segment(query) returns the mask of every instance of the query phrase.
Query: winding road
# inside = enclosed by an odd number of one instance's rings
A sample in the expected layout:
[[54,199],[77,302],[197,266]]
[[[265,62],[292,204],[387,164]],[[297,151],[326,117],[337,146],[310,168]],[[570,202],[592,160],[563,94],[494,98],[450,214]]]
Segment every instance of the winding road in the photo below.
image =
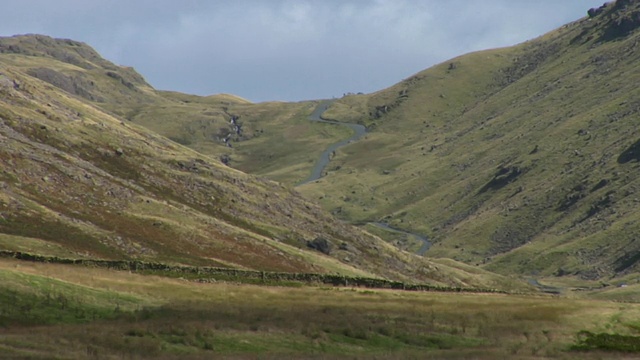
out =
[[309,120],[319,122],[335,125],[339,125],[346,126],[353,130],[354,134],[350,137],[346,139],[330,145],[320,156],[315,165],[310,176],[305,180],[297,185],[298,186],[320,179],[324,170],[330,161],[331,154],[339,148],[359,139],[366,133],[366,127],[362,125],[353,123],[347,123],[323,119],[322,115],[331,105],[336,100],[325,100],[320,103],[309,117]]
[[[321,178],[324,170],[329,163],[332,155],[337,149],[361,138],[367,131],[366,127],[360,124],[352,123],[340,122],[332,120],[323,119],[322,114],[337,100],[324,100],[319,104],[309,116],[309,120],[319,122],[335,125],[347,126],[353,130],[354,134],[350,137],[344,140],[335,143],[331,145],[322,153],[314,166],[310,176],[305,180],[297,185],[298,186],[312,182]],[[411,236],[421,241],[422,245],[416,254],[422,256],[428,251],[432,244],[426,236],[408,232],[400,229],[394,228],[385,223],[379,222],[369,222],[368,224],[378,227],[390,232],[399,233]]]

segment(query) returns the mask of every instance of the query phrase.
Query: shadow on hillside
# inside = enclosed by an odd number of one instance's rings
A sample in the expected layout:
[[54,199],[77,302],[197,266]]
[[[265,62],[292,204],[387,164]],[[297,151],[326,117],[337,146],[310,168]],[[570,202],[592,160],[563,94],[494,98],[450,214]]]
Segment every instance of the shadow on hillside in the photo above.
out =
[[505,186],[514,181],[523,173],[522,169],[516,166],[512,166],[510,167],[500,167],[492,179],[479,190],[478,194],[484,193],[490,190],[498,190]]
[[636,162],[640,161],[640,140],[638,140],[632,145],[620,154],[617,160],[618,164],[624,164],[632,161],[636,161]]

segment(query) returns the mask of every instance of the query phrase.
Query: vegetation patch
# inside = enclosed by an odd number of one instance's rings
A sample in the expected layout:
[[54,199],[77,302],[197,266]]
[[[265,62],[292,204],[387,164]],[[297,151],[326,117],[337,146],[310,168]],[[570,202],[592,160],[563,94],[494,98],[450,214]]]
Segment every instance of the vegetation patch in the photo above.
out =
[[99,239],[75,227],[58,220],[50,220],[42,214],[31,216],[20,214],[13,214],[0,217],[0,232],[7,234],[25,237],[40,239],[63,245],[73,250],[82,251],[90,251],[94,253],[106,256],[121,256],[116,250],[101,243]]
[[584,330],[577,333],[577,343],[572,346],[572,350],[602,350],[609,351],[632,352],[640,352],[640,336],[623,335],[604,333],[595,333]]
[[88,288],[45,277],[25,274],[13,271],[0,270],[0,327],[9,327],[17,324],[30,325],[81,323],[105,319],[113,319],[141,304],[141,300],[135,297],[108,291]]

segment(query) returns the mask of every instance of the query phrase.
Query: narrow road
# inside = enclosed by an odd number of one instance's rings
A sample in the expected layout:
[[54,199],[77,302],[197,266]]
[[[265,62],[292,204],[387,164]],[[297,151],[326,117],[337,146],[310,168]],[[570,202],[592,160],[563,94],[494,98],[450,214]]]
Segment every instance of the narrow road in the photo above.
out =
[[320,179],[324,170],[330,161],[331,154],[339,148],[359,139],[366,133],[366,127],[362,125],[353,123],[347,123],[323,119],[322,115],[330,106],[335,100],[325,100],[320,103],[309,117],[309,120],[319,122],[335,125],[339,125],[348,127],[353,130],[354,134],[350,137],[346,139],[333,144],[326,149],[320,156],[315,165],[309,177],[305,180],[297,185],[298,186]]
[[[330,161],[331,155],[337,149],[361,138],[366,132],[366,127],[360,124],[340,122],[322,118],[322,114],[328,109],[335,100],[324,100],[317,106],[309,117],[309,120],[319,122],[335,125],[347,126],[352,129],[354,133],[351,137],[333,144],[326,149],[320,156],[315,165],[309,177],[305,180],[297,185],[298,186],[312,182],[321,178],[324,170]],[[404,234],[411,236],[421,241],[422,245],[416,254],[422,256],[428,251],[432,244],[427,237],[417,234],[408,232],[392,227],[387,224],[379,222],[370,222],[369,224],[392,232]]]

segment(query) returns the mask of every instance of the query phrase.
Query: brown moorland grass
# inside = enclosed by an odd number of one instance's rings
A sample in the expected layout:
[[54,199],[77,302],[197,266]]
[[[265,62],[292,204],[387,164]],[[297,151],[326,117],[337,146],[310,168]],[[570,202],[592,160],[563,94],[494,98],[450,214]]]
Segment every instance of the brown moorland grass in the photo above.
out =
[[[640,317],[640,305],[544,296],[518,296],[454,293],[419,293],[382,290],[342,289],[328,287],[314,288],[284,288],[223,283],[201,284],[172,279],[89,268],[80,272],[74,267],[60,265],[27,263],[4,259],[0,263],[3,294],[12,293],[18,303],[66,298],[68,313],[61,321],[50,321],[49,325],[5,323],[0,331],[0,349],[11,356],[21,358],[45,358],[50,356],[68,358],[205,358],[210,357],[259,358],[372,358],[473,358],[482,359],[505,358],[529,359],[538,358],[632,358],[632,354],[569,351],[580,330],[632,335]],[[94,321],[79,317],[79,308],[96,316]],[[12,309],[4,302],[2,316],[10,318]]]

